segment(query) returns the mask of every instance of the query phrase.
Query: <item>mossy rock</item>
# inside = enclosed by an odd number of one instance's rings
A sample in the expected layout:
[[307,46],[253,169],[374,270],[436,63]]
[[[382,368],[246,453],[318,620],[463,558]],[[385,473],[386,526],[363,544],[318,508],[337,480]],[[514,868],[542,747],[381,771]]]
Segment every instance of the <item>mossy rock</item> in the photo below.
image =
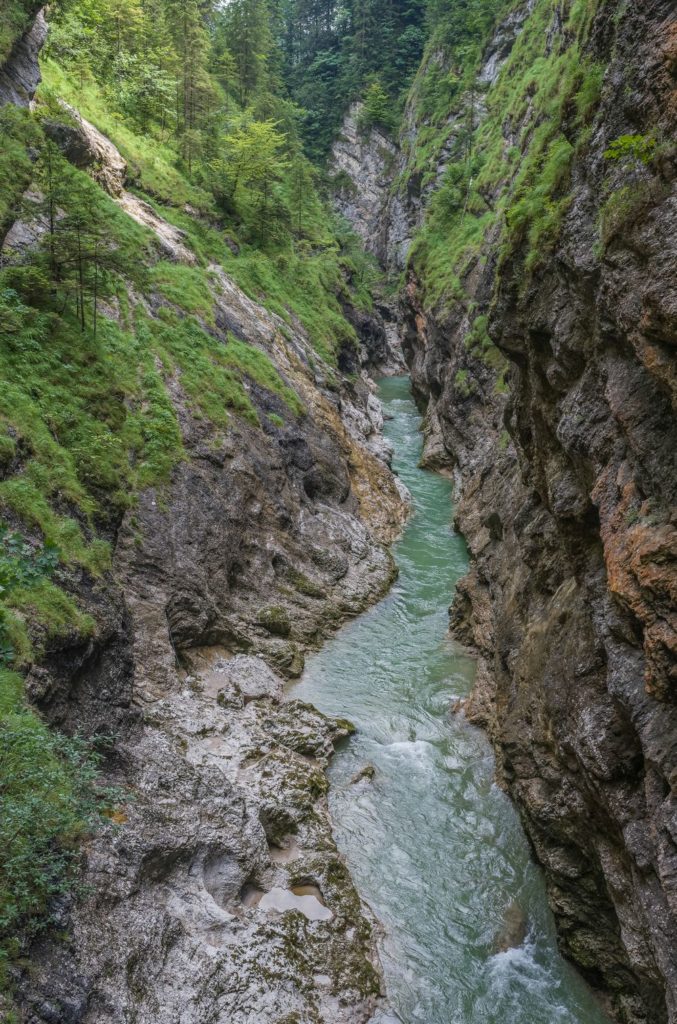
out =
[[322,599],[326,598],[327,594],[325,588],[316,583],[301,572],[293,570],[290,573],[290,580],[294,588],[300,593],[311,598]]
[[270,606],[260,610],[258,617],[258,623],[272,635],[283,637],[288,637],[291,632],[291,625],[287,611],[282,606]]

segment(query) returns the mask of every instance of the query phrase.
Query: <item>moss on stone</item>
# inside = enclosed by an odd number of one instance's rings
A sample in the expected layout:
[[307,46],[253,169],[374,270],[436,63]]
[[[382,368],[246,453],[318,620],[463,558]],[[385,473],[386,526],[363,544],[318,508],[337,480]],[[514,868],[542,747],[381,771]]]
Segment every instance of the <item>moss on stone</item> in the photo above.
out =
[[286,609],[280,606],[270,606],[260,610],[257,619],[258,623],[272,635],[282,637],[288,637],[291,632],[291,624]]

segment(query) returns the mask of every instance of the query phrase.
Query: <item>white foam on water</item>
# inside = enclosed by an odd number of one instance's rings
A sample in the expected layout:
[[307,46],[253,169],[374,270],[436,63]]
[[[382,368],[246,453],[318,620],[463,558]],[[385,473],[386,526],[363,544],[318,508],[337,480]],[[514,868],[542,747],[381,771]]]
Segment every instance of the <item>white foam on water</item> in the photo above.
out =
[[412,741],[397,741],[386,745],[385,750],[387,754],[406,761],[427,772],[431,772],[433,768],[433,760],[435,748],[429,742],[422,740],[414,740]]
[[488,1005],[513,1006],[518,1009],[521,1005],[523,993],[528,991],[532,1001],[543,1000],[548,1006],[549,1021],[553,1024],[573,1024],[577,1019],[567,1007],[557,1002],[553,997],[559,987],[558,981],[548,969],[536,960],[536,944],[528,937],[522,945],[495,954],[487,961],[489,986]]

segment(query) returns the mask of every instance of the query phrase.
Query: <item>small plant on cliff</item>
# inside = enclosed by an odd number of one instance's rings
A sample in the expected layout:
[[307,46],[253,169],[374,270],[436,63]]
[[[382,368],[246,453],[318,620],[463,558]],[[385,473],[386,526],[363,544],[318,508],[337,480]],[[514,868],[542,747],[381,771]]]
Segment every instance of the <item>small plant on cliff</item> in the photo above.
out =
[[369,85],[365,93],[363,105],[358,117],[358,130],[365,135],[373,128],[380,128],[390,132],[395,126],[396,118],[392,101],[388,94],[378,80],[374,80]]
[[618,161],[623,164],[648,166],[655,154],[657,142],[651,135],[626,134],[612,141],[604,153],[606,160]]
[[470,379],[468,369],[459,369],[454,378],[454,384],[456,391],[464,398],[468,398],[477,391],[474,382]]
[[48,545],[34,549],[20,534],[13,532],[4,524],[0,523],[0,664],[8,665],[31,648],[22,619],[16,617],[13,610],[16,606],[44,589],[44,585],[58,593],[48,582],[48,578],[54,573],[59,560],[59,551],[54,547]]
[[612,141],[604,153],[606,160],[620,165],[622,182],[616,174],[607,185],[607,197],[599,212],[600,252],[608,245],[615,235],[635,222],[645,210],[660,200],[664,189],[660,180],[651,174],[651,165],[659,150],[655,137],[651,135],[626,134]]

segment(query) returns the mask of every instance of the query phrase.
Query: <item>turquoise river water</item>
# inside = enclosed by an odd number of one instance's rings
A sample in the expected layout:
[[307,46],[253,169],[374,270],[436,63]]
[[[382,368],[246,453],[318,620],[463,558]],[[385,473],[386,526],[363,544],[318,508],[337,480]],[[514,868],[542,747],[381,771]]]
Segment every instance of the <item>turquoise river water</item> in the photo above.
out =
[[[342,629],[309,663],[292,696],[312,702],[326,712],[350,718],[359,730],[332,762],[330,803],[338,844],[347,859],[358,888],[384,927],[380,949],[389,997],[397,1019],[407,1024],[605,1024],[606,1018],[585,985],[559,955],[540,871],[533,863],[516,811],[494,782],[492,754],[486,736],[449,711],[454,701],[467,694],[473,680],[473,663],[448,637],[447,612],[457,579],[467,570],[464,541],[452,528],[451,482],[418,467],[421,452],[420,417],[410,395],[407,377],[384,379],[379,392],[388,419],[385,432],[395,449],[394,467],[413,495],[413,514],[394,552],[401,573],[392,591],[381,603]],[[528,932],[520,946],[495,954],[493,944],[507,908],[517,904],[528,919]],[[350,783],[351,777],[368,762],[376,768],[373,782]]]

